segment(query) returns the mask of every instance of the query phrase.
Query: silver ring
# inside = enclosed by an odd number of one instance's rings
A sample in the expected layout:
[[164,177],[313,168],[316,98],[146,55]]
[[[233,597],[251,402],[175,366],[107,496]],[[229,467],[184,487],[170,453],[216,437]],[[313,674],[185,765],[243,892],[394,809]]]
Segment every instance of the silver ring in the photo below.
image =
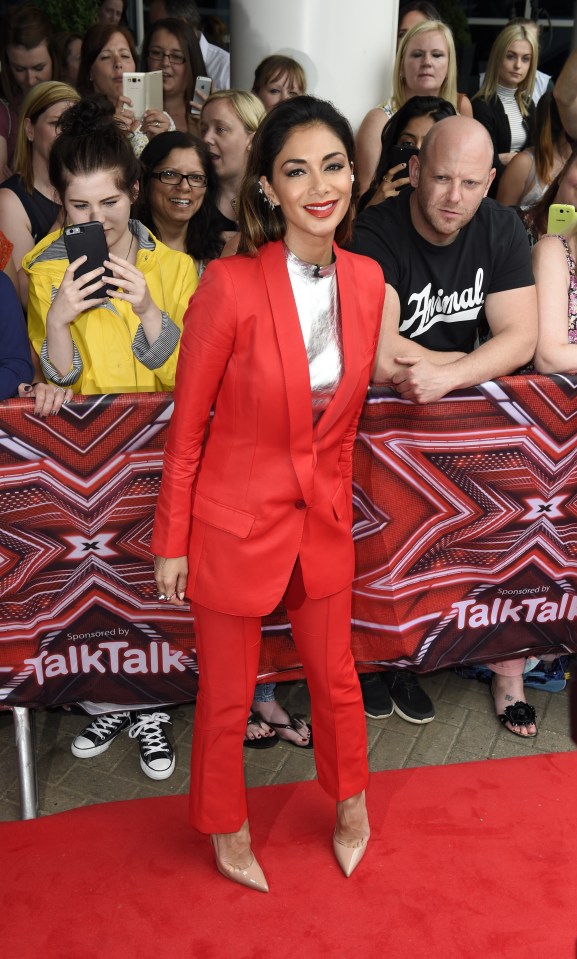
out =
[[160,121],[155,121],[155,125],[156,127],[160,127],[161,125]]
[[59,391],[60,390],[64,393],[66,393],[66,389],[61,386],[57,386],[55,390],[55,392]]
[[168,596],[167,595],[163,593],[159,593],[157,596],[158,601],[164,601],[168,600]]

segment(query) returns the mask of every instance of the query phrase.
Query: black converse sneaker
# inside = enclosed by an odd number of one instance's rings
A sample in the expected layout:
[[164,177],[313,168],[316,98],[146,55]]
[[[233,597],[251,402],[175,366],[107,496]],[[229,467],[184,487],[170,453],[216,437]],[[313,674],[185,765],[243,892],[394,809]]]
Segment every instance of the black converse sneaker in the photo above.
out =
[[171,723],[169,715],[162,712],[140,712],[136,714],[136,719],[129,732],[131,738],[138,737],[140,750],[140,765],[145,774],[150,778],[156,780],[163,780],[171,776],[175,767],[175,758],[173,749],[161,728],[162,723]]
[[71,753],[78,758],[86,758],[98,756],[106,751],[112,742],[119,734],[128,729],[131,724],[130,713],[126,711],[100,715],[92,721],[71,743]]

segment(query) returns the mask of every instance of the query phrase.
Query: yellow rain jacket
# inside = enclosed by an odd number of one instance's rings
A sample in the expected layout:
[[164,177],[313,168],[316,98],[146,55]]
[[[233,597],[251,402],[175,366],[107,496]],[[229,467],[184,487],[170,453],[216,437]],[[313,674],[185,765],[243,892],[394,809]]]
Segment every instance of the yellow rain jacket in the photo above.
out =
[[[42,367],[50,382],[68,386],[76,392],[86,394],[169,391],[173,390],[183,315],[199,282],[193,258],[171,249],[156,239],[139,221],[132,220],[129,227],[139,243],[135,265],[143,273],[153,301],[163,313],[163,330],[154,344],[148,344],[138,317],[126,301],[112,297],[103,305],[79,314],[69,327],[75,347],[74,367],[63,377],[47,374],[46,363],[49,359],[45,348]],[[44,237],[24,258],[23,266],[29,277],[28,327],[33,349],[40,357],[46,334],[46,318],[48,310],[69,264],[61,230]]]

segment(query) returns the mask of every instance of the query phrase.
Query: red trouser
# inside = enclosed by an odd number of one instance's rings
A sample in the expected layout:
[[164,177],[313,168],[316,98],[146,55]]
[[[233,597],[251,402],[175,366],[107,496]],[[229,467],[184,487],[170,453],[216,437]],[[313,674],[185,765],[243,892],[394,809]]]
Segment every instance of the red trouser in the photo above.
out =
[[[247,817],[243,761],[243,743],[258,670],[261,629],[261,617],[239,617],[220,613],[194,603],[196,643],[199,671],[199,688],[194,723],[190,799],[190,816],[192,824],[203,833],[224,833],[237,831]],[[365,720],[361,693],[350,645],[351,587],[321,600],[310,599],[305,593],[300,564],[297,559],[284,599],[292,628],[293,638],[306,674],[311,698],[314,750],[319,783],[334,800],[343,800],[362,791],[367,786],[368,774]]]

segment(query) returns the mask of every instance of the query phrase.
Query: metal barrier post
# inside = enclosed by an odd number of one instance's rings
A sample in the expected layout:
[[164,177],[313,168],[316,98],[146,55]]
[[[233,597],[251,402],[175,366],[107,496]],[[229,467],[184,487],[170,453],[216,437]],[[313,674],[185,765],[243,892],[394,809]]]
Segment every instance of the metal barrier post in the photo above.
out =
[[36,767],[34,744],[34,718],[33,711],[26,707],[13,706],[13,711],[15,736],[20,787],[21,815],[22,820],[37,818],[37,790]]

